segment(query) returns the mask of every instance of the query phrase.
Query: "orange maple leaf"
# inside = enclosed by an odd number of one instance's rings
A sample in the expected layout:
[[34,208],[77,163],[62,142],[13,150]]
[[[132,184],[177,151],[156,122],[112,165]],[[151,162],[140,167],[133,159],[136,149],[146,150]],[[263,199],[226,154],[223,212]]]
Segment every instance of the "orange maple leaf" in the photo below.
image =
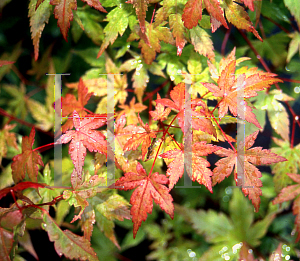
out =
[[142,127],[133,125],[130,125],[124,128],[124,133],[132,132],[131,133],[131,137],[124,146],[124,151],[135,150],[136,150],[141,143],[143,144],[142,147],[142,158],[144,158],[148,150],[148,148],[151,144],[151,138],[156,138],[156,134],[152,131],[147,123],[145,125],[142,121],[139,115],[138,116],[139,123],[143,126]]
[[239,143],[238,151],[234,151],[231,149],[227,149],[223,148],[215,152],[218,156],[225,157],[221,159],[214,165],[218,166],[214,168],[212,178],[213,186],[217,183],[219,183],[231,174],[235,165],[234,176],[237,184],[237,160],[242,159],[238,155],[243,155],[244,159],[244,163],[243,178],[244,182],[242,190],[245,196],[249,195],[249,198],[254,206],[257,213],[260,205],[260,197],[262,194],[260,187],[262,187],[262,183],[260,179],[258,179],[262,177],[261,172],[253,165],[268,165],[274,163],[285,161],[288,160],[283,157],[277,155],[269,150],[259,147],[249,148],[253,146],[259,131],[257,131],[245,138],[245,143],[241,142]]
[[[235,74],[237,61],[235,59],[235,47],[230,55],[222,61],[222,67],[220,67],[220,76],[218,76],[217,72],[213,65],[209,62],[209,67],[212,74],[212,78],[217,80],[217,85],[210,83],[202,83],[208,90],[212,92],[215,97],[222,97],[218,104],[219,110],[219,119],[223,118],[227,113],[229,108],[231,113],[235,116],[245,117],[245,120],[253,124],[259,128],[261,127],[254,114],[250,106],[248,106],[246,98],[257,96],[257,92],[269,88],[273,84],[277,82],[282,82],[279,78],[274,78],[276,74],[265,72],[257,71],[257,68],[250,68],[249,70],[245,67],[244,73],[239,74]],[[242,104],[244,107],[245,115],[238,115],[238,107]],[[238,94],[243,96],[238,98]]]
[[[215,136],[216,138],[216,131],[210,120],[210,114],[209,114],[205,103],[199,99],[192,99],[191,103],[192,125],[193,129],[203,131]],[[176,86],[174,88],[170,93],[171,98],[172,100],[165,98],[156,100],[156,103],[159,103],[174,110],[178,112],[177,117],[182,131],[184,132],[184,128],[185,94],[185,83],[181,82]],[[199,111],[195,110],[197,106],[201,106],[203,108]]]
[[[200,156],[206,156],[222,148],[215,146],[211,145],[213,144],[208,144],[204,141],[193,144],[192,149],[192,173],[187,172],[192,180],[204,185],[208,188],[211,193],[213,193],[212,188],[211,180],[211,176],[213,175],[212,171],[208,168],[211,164],[206,160]],[[184,151],[183,147],[180,149],[170,150],[160,155],[161,157],[170,159],[174,159],[168,166],[167,174],[170,178],[169,179],[170,183],[169,184],[169,189],[170,191],[182,176],[184,172]]]
[[[92,94],[93,93],[88,93],[88,89],[84,84],[83,80],[80,78],[78,85],[78,101],[75,96],[71,94],[66,94],[66,96],[61,98],[62,112],[62,117],[66,117],[70,115],[71,114],[73,114],[74,110],[82,117],[87,115],[87,113],[85,110],[84,106],[86,105]],[[63,133],[67,131],[68,129],[72,129],[74,125],[73,126],[73,122],[72,118],[69,118],[62,127],[62,131]]]
[[132,216],[133,228],[133,237],[135,238],[138,230],[141,225],[141,223],[147,219],[147,213],[152,213],[153,205],[153,200],[173,219],[174,215],[174,207],[172,203],[173,199],[169,193],[168,188],[163,185],[168,183],[168,178],[164,175],[157,172],[152,174],[148,176],[145,170],[139,162],[137,165],[136,172],[128,172],[115,183],[116,186],[123,186],[122,190],[127,190],[136,188],[131,196],[130,203],[132,207],[130,212]]
[[129,106],[125,104],[123,105],[119,105],[119,108],[123,109],[123,110],[119,112],[117,119],[119,119],[121,115],[125,115],[127,119],[127,123],[128,125],[132,124],[135,125],[138,123],[138,119],[136,115],[136,113],[141,112],[146,109],[148,107],[140,103],[135,103],[135,97],[133,97],[129,104]]
[[33,150],[32,147],[34,143],[35,131],[33,127],[28,138],[23,136],[22,141],[22,153],[17,155],[12,158],[13,162],[11,165],[12,170],[12,174],[14,182],[17,183],[21,181],[25,178],[25,175],[27,172],[28,178],[34,182],[37,182],[38,170],[38,164],[42,166],[44,166],[44,164],[38,152]]

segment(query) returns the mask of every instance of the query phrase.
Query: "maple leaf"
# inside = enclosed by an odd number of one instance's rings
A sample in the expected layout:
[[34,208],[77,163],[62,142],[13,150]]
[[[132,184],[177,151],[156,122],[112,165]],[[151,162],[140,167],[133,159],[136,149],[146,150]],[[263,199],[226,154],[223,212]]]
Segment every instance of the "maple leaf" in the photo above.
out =
[[133,18],[132,12],[126,10],[118,7],[109,12],[105,20],[109,22],[105,27],[103,31],[104,31],[105,37],[103,41],[97,56],[98,59],[103,53],[104,51],[108,46],[110,42],[112,45],[117,38],[118,34],[123,35],[129,23],[129,18]]
[[140,38],[139,46],[137,47],[141,48],[141,51],[146,64],[150,65],[156,57],[156,53],[159,53],[161,48],[160,43],[160,41],[163,41],[172,45],[175,45],[175,41],[169,27],[164,27],[164,26],[167,22],[165,21],[158,25],[156,24],[149,24],[147,21],[145,25],[147,30],[145,34],[146,38],[144,37],[139,28],[135,27],[135,29],[128,38],[127,41],[129,41],[136,40]]
[[[164,105],[160,104],[162,103],[157,103],[156,108],[155,106],[155,111],[151,111],[149,112],[151,116],[153,119],[154,120],[159,121],[157,120],[163,121],[165,120],[171,111],[170,107],[165,109]],[[157,99],[160,99],[159,93],[157,96]]]
[[[192,173],[189,173],[188,167],[187,172],[192,180],[204,185],[208,188],[211,193],[213,193],[212,188],[211,181],[211,177],[213,174],[209,168],[210,164],[207,160],[200,156],[206,156],[222,148],[215,146],[211,145],[213,144],[208,144],[204,141],[201,142],[197,142],[192,145],[192,163],[191,167]],[[184,172],[184,150],[182,146],[181,150],[179,149],[170,150],[160,155],[160,156],[164,158],[173,159],[173,161],[168,165],[167,176],[169,176],[169,189],[170,191],[182,176]],[[185,164],[189,164],[188,162]]]
[[95,151],[106,155],[107,145],[104,135],[99,131],[93,130],[102,126],[106,123],[106,119],[96,115],[88,115],[82,119],[79,116],[75,109],[73,115],[73,123],[76,130],[68,130],[65,134],[61,136],[61,143],[67,143],[71,141],[69,148],[69,153],[75,168],[71,177],[72,184],[74,188],[82,181],[82,168],[84,164],[84,160],[86,155],[86,149],[92,152]]
[[89,241],[83,237],[77,235],[68,230],[61,230],[57,223],[56,223],[48,213],[45,213],[43,218],[44,224],[43,222],[42,227],[48,234],[50,242],[54,242],[55,249],[59,256],[65,255],[66,258],[73,259],[96,261],[98,260],[97,255],[94,251]]
[[[230,23],[231,23],[235,26],[240,29],[244,29],[248,31],[253,33],[260,41],[263,41],[253,26],[253,25],[248,14],[242,6],[236,3],[232,0],[226,0],[228,1],[224,1],[225,13],[226,17]],[[251,0],[245,0],[248,5]]]
[[133,6],[136,10],[136,12],[139,22],[142,33],[146,32],[145,31],[145,24],[146,12],[148,8],[149,0],[133,0],[131,1],[133,5]]
[[[221,9],[219,0],[203,0],[205,5],[205,7],[208,12],[211,16],[211,21],[214,20],[221,24],[227,29],[228,29],[228,26],[224,17],[224,13],[222,7]],[[212,21],[212,25],[213,27],[213,23]],[[215,31],[213,30],[212,30],[213,32]],[[216,23],[215,21],[214,23]]]
[[[77,1],[75,0],[50,0],[50,4],[55,6],[54,11],[55,18],[58,20],[57,23],[64,38],[66,42],[67,41],[67,37],[68,31],[70,27],[70,22],[73,21],[73,14],[72,10],[77,10]],[[107,13],[107,12],[102,6],[99,1],[95,0],[81,0],[86,3],[90,6],[102,12]],[[45,17],[41,16],[41,18],[45,19]],[[38,2],[36,6],[38,6],[39,2]],[[45,0],[43,4],[46,2]]]
[[212,40],[210,38],[209,34],[203,29],[199,26],[196,26],[190,30],[190,33],[191,41],[194,46],[195,51],[199,52],[198,53],[203,55],[207,57],[211,60],[214,60],[215,55],[213,51],[214,49]]
[[280,193],[272,202],[274,204],[278,204],[283,202],[293,200],[294,198],[293,207],[293,214],[296,215],[295,222],[296,232],[297,230],[298,234],[296,240],[296,244],[300,239],[300,196],[299,198],[300,192],[300,176],[299,174],[287,173],[286,175],[290,177],[293,181],[297,183],[298,184],[288,186],[282,189]]
[[16,141],[16,137],[15,133],[9,133],[9,131],[15,128],[16,124],[11,124],[13,125],[5,125],[1,131],[0,132],[0,164],[1,166],[2,158],[6,156],[8,147],[10,146],[16,148],[14,149],[18,149],[18,147]]
[[298,32],[294,32],[288,35],[290,36],[288,37],[292,38],[292,39],[289,45],[288,54],[286,60],[287,63],[289,63],[291,59],[297,52],[298,51],[300,55],[300,34]]
[[81,0],[86,3],[90,6],[102,12],[107,13],[107,12],[102,6],[98,0]]
[[257,213],[260,205],[260,197],[262,194],[260,187],[262,187],[262,183],[260,179],[258,179],[262,177],[261,172],[253,165],[267,165],[288,160],[266,149],[262,149],[262,147],[257,147],[251,148],[256,140],[259,130],[250,135],[245,138],[245,144],[241,141],[238,147],[238,151],[233,151],[232,149],[228,149],[222,148],[214,153],[218,155],[226,158],[221,159],[214,165],[218,166],[214,168],[213,173],[212,182],[213,180],[213,187],[216,183],[220,183],[223,179],[231,174],[235,165],[234,176],[237,184],[237,160],[242,160],[238,155],[243,155],[244,159],[244,163],[243,178],[244,182],[243,186],[248,187],[250,186],[254,188],[241,188],[245,196],[249,195],[249,198],[254,206]]
[[40,156],[37,151],[32,150],[32,147],[34,143],[35,131],[34,127],[32,129],[29,136],[27,137],[23,137],[22,140],[22,153],[17,155],[12,158],[13,162],[11,165],[13,178],[14,182],[17,183],[21,181],[25,178],[25,177],[26,172],[29,178],[29,179],[35,182],[37,182],[38,170],[38,164],[42,166],[44,166],[44,164]]
[[[176,86],[174,88],[170,93],[170,95],[172,100],[165,98],[156,100],[156,103],[159,103],[174,110],[178,112],[177,117],[182,131],[184,132],[184,126],[185,94],[185,83],[181,82]],[[206,106],[204,102],[197,100],[191,100],[192,105],[191,109],[192,115],[192,123],[193,129],[199,130],[199,129],[212,135],[216,136],[216,132],[211,122],[209,113],[205,109]],[[204,108],[199,111],[195,111],[196,105]]]
[[[48,79],[46,88],[46,95],[45,104],[43,104],[35,100],[31,99],[27,99],[26,101],[29,109],[34,119],[38,122],[37,126],[41,129],[45,131],[49,131],[53,126],[55,121],[55,112],[53,106],[52,106],[54,98],[54,76],[50,76]],[[53,68],[51,65],[49,74],[50,73],[55,73]]]
[[130,204],[121,196],[117,194],[112,195],[108,197],[109,196],[101,194],[104,196],[100,196],[101,203],[99,205],[99,198],[95,200],[92,204],[95,204],[95,211],[97,224],[99,228],[105,235],[108,238],[120,249],[121,249],[116,238],[114,231],[114,219],[121,221],[125,219],[131,219],[129,207]]
[[246,68],[242,68],[242,73],[235,74],[236,65],[237,61],[235,59],[235,47],[230,55],[225,59],[223,60],[222,67],[220,62],[220,68],[221,74],[219,78],[217,73],[213,66],[209,63],[210,70],[212,73],[212,78],[217,79],[218,85],[210,83],[202,83],[208,90],[212,92],[215,97],[222,97],[218,104],[219,110],[219,119],[223,118],[227,113],[229,109],[234,116],[238,115],[238,108],[237,110],[238,102],[238,91],[240,93],[242,89],[243,97],[239,97],[241,102],[243,103],[245,114],[244,116],[246,121],[252,123],[256,126],[261,129],[260,125],[256,118],[255,114],[252,111],[251,107],[244,101],[241,99],[257,96],[257,92],[263,90],[273,84],[277,82],[283,82],[279,79],[274,78],[276,74],[258,71],[257,72],[257,68],[251,68],[247,71]]
[[177,48],[177,56],[180,56],[184,47],[186,43],[186,41],[184,35],[186,31],[186,30],[183,23],[179,13],[175,13],[177,14],[171,14],[169,17],[169,21],[170,29],[172,30],[172,34],[175,39]]
[[285,162],[280,162],[275,164],[272,167],[272,173],[274,173],[275,174],[273,179],[274,181],[275,192],[278,193],[285,187],[291,184],[292,184],[292,180],[286,175],[287,171],[289,173],[298,173],[299,170],[300,172],[300,143],[292,148],[291,149],[291,145],[289,141],[284,141],[273,137],[274,142],[280,147],[277,147],[271,148],[271,151],[289,160]]
[[55,5],[54,12],[55,18],[58,19],[57,23],[64,38],[66,42],[67,40],[67,36],[70,25],[70,21],[74,20],[73,19],[73,14],[72,10],[77,10],[77,1],[75,0],[51,0],[50,3],[51,5]]
[[182,16],[182,20],[184,21],[184,26],[189,29],[191,29],[196,26],[198,25],[198,20],[201,20],[202,18],[202,0],[188,0],[186,4],[185,5]]
[[[78,86],[78,101],[77,101],[75,96],[71,94],[66,94],[66,96],[61,98],[62,112],[62,117],[66,117],[73,113],[75,109],[78,112],[79,116],[86,116],[87,114],[84,107],[86,105],[92,94],[88,92],[88,89],[84,84],[83,80],[80,78]],[[64,125],[62,127],[62,131],[63,133],[67,131],[68,129],[72,129],[73,127],[73,123],[72,119],[68,119]]]
[[135,97],[133,97],[129,104],[129,106],[125,104],[126,105],[119,105],[119,108],[124,109],[118,113],[118,119],[121,115],[125,115],[127,119],[127,124],[129,125],[131,124],[135,125],[139,122],[137,117],[136,114],[137,113],[141,112],[146,109],[148,107],[140,103],[135,103]]
[[122,190],[127,190],[136,188],[131,197],[130,202],[132,207],[130,212],[132,216],[133,228],[133,237],[135,238],[138,230],[141,225],[141,223],[147,219],[147,213],[152,213],[153,204],[153,200],[173,219],[174,215],[174,207],[172,203],[173,199],[168,190],[164,185],[168,183],[168,179],[165,175],[157,173],[152,173],[149,177],[145,170],[139,162],[136,168],[136,172],[128,172],[115,183],[116,186],[123,186]]
[[142,147],[142,158],[144,158],[147,152],[148,148],[151,144],[151,138],[156,138],[156,134],[152,131],[147,123],[145,125],[142,121],[139,115],[138,116],[139,123],[143,126],[142,127],[138,126],[130,125],[124,128],[125,133],[126,132],[130,131],[131,133],[131,137],[124,146],[124,151],[132,150],[136,150],[141,143],[143,144]]
[[50,15],[51,15],[52,7],[50,4],[50,0],[46,0],[41,3],[40,1],[35,0],[31,0],[29,4],[29,11],[28,15],[30,18],[30,25],[31,37],[33,41],[34,49],[34,57],[35,61],[37,61],[39,53],[39,44],[42,32],[45,28],[45,24],[48,23]]
[[291,13],[294,17],[298,25],[299,28],[300,26],[300,5],[299,1],[288,0],[284,0],[284,2],[285,6],[289,9]]
[[246,6],[247,6],[250,10],[254,12],[254,1],[263,1],[261,0],[240,0],[245,3],[243,4]]

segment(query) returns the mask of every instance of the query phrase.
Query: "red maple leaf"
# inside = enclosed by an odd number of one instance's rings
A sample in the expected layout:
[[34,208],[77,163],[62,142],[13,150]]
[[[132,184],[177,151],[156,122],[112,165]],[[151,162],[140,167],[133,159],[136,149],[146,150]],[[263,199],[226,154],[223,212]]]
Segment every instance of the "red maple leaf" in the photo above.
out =
[[136,150],[141,143],[142,143],[142,158],[144,158],[148,150],[148,148],[151,144],[151,138],[156,138],[156,134],[152,131],[147,123],[145,125],[142,121],[139,115],[138,116],[139,123],[143,126],[142,127],[133,125],[130,125],[124,128],[123,131],[125,133],[132,132],[131,137],[124,146],[124,151],[135,150]]
[[220,119],[226,115],[229,109],[233,115],[243,117],[242,115],[238,115],[238,111],[237,107],[241,105],[238,102],[238,93],[243,95],[243,97],[239,97],[239,102],[243,103],[245,114],[245,120],[253,124],[259,128],[261,127],[250,107],[247,104],[244,99],[257,96],[257,92],[265,89],[277,82],[283,82],[279,79],[273,77],[277,75],[276,74],[258,71],[257,68],[252,68],[248,70],[244,70],[244,73],[236,75],[235,72],[236,67],[235,48],[234,48],[230,55],[225,59],[223,61],[219,78],[217,75],[214,66],[209,63],[210,71],[213,73],[211,78],[217,78],[218,85],[211,83],[202,83],[208,90],[212,92],[215,97],[222,97],[218,104],[219,110],[219,115]]
[[42,166],[44,166],[43,162],[40,156],[37,151],[32,150],[32,147],[34,143],[35,131],[33,127],[29,136],[30,137],[23,137],[22,140],[22,153],[17,155],[13,157],[13,163],[11,164],[12,172],[13,179],[15,183],[22,181],[25,177],[26,172],[29,178],[29,179],[35,182],[37,182],[38,169],[38,164]]
[[115,183],[116,186],[123,186],[122,190],[127,190],[136,188],[131,197],[130,202],[132,207],[130,212],[132,216],[133,228],[133,237],[135,238],[138,230],[141,225],[141,223],[147,219],[147,213],[152,213],[153,205],[153,200],[173,219],[174,215],[174,207],[172,203],[173,199],[169,193],[167,187],[162,184],[168,184],[168,178],[164,175],[157,172],[152,174],[148,176],[145,170],[139,162],[137,165],[136,172],[128,172]]
[[[215,146],[211,145],[213,144],[208,144],[204,141],[193,144],[192,149],[192,165],[187,167],[191,167],[193,173],[189,173],[189,168],[187,168],[187,172],[192,180],[204,185],[208,188],[211,193],[213,193],[212,188],[211,180],[211,176],[213,175],[212,171],[208,168],[211,164],[206,160],[200,156],[206,156],[222,148]],[[170,159],[174,159],[168,166],[167,175],[169,178],[169,189],[170,191],[182,176],[184,172],[184,148],[180,149],[170,150],[160,155],[161,157]],[[190,164],[187,161],[186,164]]]
[[[252,11],[254,11],[254,0],[242,0],[240,1],[244,2],[245,6],[250,7],[248,8]],[[260,1],[262,0],[257,0]]]
[[33,189],[43,188],[48,185],[42,183],[38,183],[26,181],[22,182],[21,182],[12,187],[5,188],[1,190],[0,191],[0,199],[1,199],[12,191],[15,192],[19,192],[24,190],[28,188],[35,188]]
[[[193,129],[203,131],[215,136],[216,138],[216,131],[210,120],[210,115],[208,111],[205,103],[199,99],[195,99],[191,101],[192,125]],[[156,103],[159,103],[174,110],[178,112],[177,117],[182,131],[184,132],[184,126],[185,94],[185,83],[181,82],[176,86],[174,88],[170,93],[171,98],[172,100],[165,98],[156,100]],[[199,111],[195,110],[197,106],[201,106],[203,108]]]
[[[66,96],[61,98],[62,112],[62,117],[66,117],[73,113],[75,109],[81,117],[86,116],[87,114],[84,107],[86,105],[92,94],[93,93],[88,93],[88,89],[84,84],[83,80],[80,78],[78,86],[78,101],[75,96],[71,94],[66,94]],[[73,121],[72,119],[68,119],[64,125],[62,127],[62,131],[63,133],[67,131],[68,129],[72,129],[73,127]]]
[[67,143],[71,141],[69,148],[69,153],[75,168],[71,177],[73,188],[80,184],[77,183],[82,181],[82,168],[84,164],[84,160],[86,155],[86,148],[91,152],[95,151],[106,155],[107,147],[107,143],[103,134],[99,131],[93,130],[103,126],[106,122],[106,118],[101,117],[101,115],[87,115],[81,119],[75,110],[73,113],[73,122],[76,130],[72,130],[68,131],[63,135],[61,137],[61,143]]
[[286,159],[266,149],[262,149],[262,147],[249,148],[253,146],[253,145],[257,137],[259,130],[250,135],[245,138],[245,144],[242,142],[239,143],[238,151],[234,151],[231,149],[227,149],[223,148],[214,153],[218,155],[225,158],[219,160],[216,164],[217,167],[213,170],[213,175],[212,179],[213,183],[213,187],[216,183],[220,183],[224,178],[229,176],[232,172],[234,166],[235,166],[234,175],[237,184],[237,160],[241,159],[238,155],[243,155],[244,159],[244,163],[243,178],[244,182],[242,190],[245,196],[249,195],[249,199],[251,199],[257,213],[260,205],[260,197],[262,194],[260,187],[262,187],[262,183],[260,179],[258,179],[262,177],[261,172],[253,165],[267,165],[279,162],[286,161]]
[[[75,0],[51,0],[50,3],[51,5],[55,5],[54,12],[55,18],[58,19],[57,23],[64,38],[67,42],[67,37],[68,31],[70,27],[70,23],[73,19],[73,14],[72,10],[77,10],[77,1]],[[92,7],[100,11],[107,13],[107,12],[102,6],[99,1],[95,0],[83,0],[81,1],[85,2]],[[37,4],[36,8],[39,8],[38,7],[41,2],[42,1],[38,1]]]
[[298,184],[288,186],[282,189],[279,195],[273,200],[272,204],[277,204],[294,199],[293,206],[293,214],[296,215],[295,222],[296,232],[297,230],[298,234],[296,240],[296,244],[300,239],[300,196],[299,198],[300,192],[300,175],[298,174],[287,173],[287,174],[291,179],[297,183]]

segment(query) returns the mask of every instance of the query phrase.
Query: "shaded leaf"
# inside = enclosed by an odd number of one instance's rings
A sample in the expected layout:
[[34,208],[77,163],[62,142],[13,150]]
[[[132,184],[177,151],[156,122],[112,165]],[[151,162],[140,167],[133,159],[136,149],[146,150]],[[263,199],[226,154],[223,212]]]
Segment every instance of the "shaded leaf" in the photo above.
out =
[[97,261],[98,259],[96,254],[91,246],[91,243],[86,239],[75,234],[68,230],[61,230],[54,220],[50,216],[48,213],[44,214],[42,228],[47,231],[50,242],[54,242],[54,246],[56,251],[59,256],[65,255],[66,258],[72,259],[93,261]]
[[41,1],[33,0],[31,0],[29,4],[29,10],[28,15],[30,18],[30,25],[31,37],[33,41],[34,49],[34,57],[35,61],[37,61],[39,53],[39,44],[42,32],[43,32],[46,23],[48,23],[52,8],[50,4],[50,0],[44,0],[41,4]]
[[10,146],[15,148],[18,149],[18,147],[16,141],[16,137],[15,133],[10,133],[9,131],[15,128],[16,124],[11,124],[13,125],[5,125],[3,128],[0,132],[0,164],[1,166],[2,158],[5,157],[6,157],[8,148]]
[[68,31],[70,27],[70,23],[73,19],[73,14],[72,10],[77,10],[77,1],[75,0],[51,0],[50,3],[51,5],[55,5],[54,11],[54,15],[57,20],[58,20],[57,23],[64,38],[66,42],[67,41],[67,37]]
[[12,158],[13,162],[11,165],[13,178],[15,183],[17,183],[21,181],[25,178],[26,172],[30,180],[37,182],[38,168],[39,170],[38,165],[44,166],[44,164],[40,156],[37,151],[32,150],[32,147],[34,143],[35,130],[33,127],[32,129],[29,136],[27,137],[23,137],[22,140],[22,153],[17,155]]

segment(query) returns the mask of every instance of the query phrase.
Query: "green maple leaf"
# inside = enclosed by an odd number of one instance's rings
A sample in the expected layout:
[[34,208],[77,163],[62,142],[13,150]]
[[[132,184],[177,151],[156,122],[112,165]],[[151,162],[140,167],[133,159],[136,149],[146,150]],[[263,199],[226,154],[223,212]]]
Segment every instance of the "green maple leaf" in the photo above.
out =
[[199,52],[198,53],[203,55],[207,57],[211,60],[214,60],[215,55],[213,51],[214,49],[212,40],[210,38],[209,34],[203,29],[197,25],[197,26],[191,29],[190,32],[191,41],[194,46],[195,51]]
[[299,28],[300,26],[300,2],[298,1],[288,0],[284,0],[284,2],[285,6],[289,9],[291,13],[294,17],[297,22]]
[[300,56],[300,34],[297,32],[295,32],[290,34],[289,33],[289,37],[293,38],[292,39],[289,45],[289,47],[286,61],[289,63],[291,59],[297,52],[298,51]]
[[251,22],[249,17],[248,14],[243,7],[232,0],[226,0],[222,3],[224,4],[225,13],[227,20],[235,26],[240,29],[244,29],[248,31],[253,33],[261,42],[262,40],[258,33],[253,26],[252,22]]
[[91,244],[88,240],[83,237],[77,235],[68,230],[61,230],[57,223],[54,221],[48,213],[44,213],[42,228],[48,233],[49,239],[52,243],[53,241],[55,249],[59,256],[66,255],[64,256],[70,259],[84,260],[97,261],[98,259],[96,254],[91,246]]
[[288,185],[292,184],[292,180],[285,174],[288,173],[297,173],[300,169],[300,144],[291,148],[290,143],[288,140],[285,141],[274,138],[273,139],[275,142],[279,147],[277,147],[271,148],[271,151],[282,156],[283,157],[287,159],[287,161],[274,164],[272,168],[272,172],[276,175],[274,175],[274,179],[275,191],[278,193],[284,188]]
[[45,0],[39,5],[37,9],[36,10],[37,0],[31,0],[29,4],[29,11],[28,15],[30,18],[30,25],[31,37],[33,41],[34,49],[34,54],[35,62],[38,58],[39,52],[39,42],[46,23],[48,23],[50,15],[51,15],[52,7],[50,4],[50,0]]
[[132,20],[133,18],[133,8],[130,6],[123,3],[120,3],[121,8],[117,7],[108,13],[107,18],[103,21],[108,21],[108,24],[105,26],[104,31],[105,37],[103,41],[99,51],[97,57],[98,58],[102,55],[103,51],[108,47],[109,43],[113,44],[117,38],[119,33],[121,37],[124,33],[129,24],[131,18]]
[[258,96],[254,98],[257,101],[253,104],[257,109],[259,114],[264,114],[262,123],[261,127],[264,128],[266,122],[265,115],[265,111],[267,111],[267,114],[273,129],[278,134],[285,140],[289,140],[290,129],[289,128],[290,125],[289,116],[284,106],[278,101],[291,101],[295,99],[283,93],[278,90],[273,90],[268,93],[264,91],[259,92]]
[[[27,102],[28,107],[34,119],[38,122],[37,126],[45,131],[49,131],[54,125],[55,120],[54,109],[52,105],[54,101],[54,76],[49,76],[47,80],[46,93],[46,100],[45,104],[42,104],[32,99],[28,99]],[[55,73],[52,65],[50,68],[50,73]]]
[[[199,260],[214,260],[219,261],[224,260],[222,253],[228,255],[232,260],[239,257],[242,245],[247,245],[253,247],[260,245],[260,239],[263,238],[266,233],[268,228],[275,217],[275,213],[270,213],[263,219],[254,223],[254,215],[251,207],[249,203],[239,190],[235,189],[233,192],[233,196],[229,204],[229,210],[230,216],[211,210],[206,211],[202,210],[197,211],[179,206],[175,204],[175,211],[176,211],[192,224],[197,233],[205,236],[206,241],[213,244],[200,258]],[[225,248],[224,246],[230,246]]]

